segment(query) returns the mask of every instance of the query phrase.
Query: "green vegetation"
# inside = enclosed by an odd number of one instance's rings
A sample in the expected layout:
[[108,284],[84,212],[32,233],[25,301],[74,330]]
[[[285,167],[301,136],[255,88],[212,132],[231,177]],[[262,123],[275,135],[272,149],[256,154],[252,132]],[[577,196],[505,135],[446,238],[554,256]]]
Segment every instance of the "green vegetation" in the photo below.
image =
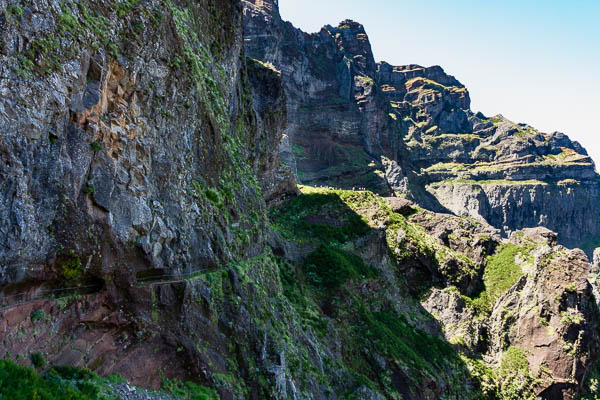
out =
[[494,255],[488,257],[483,277],[484,285],[484,289],[473,302],[474,307],[484,311],[491,309],[498,298],[512,287],[519,279],[523,274],[521,267],[516,260],[519,257],[530,262],[532,261],[530,253],[532,246],[525,247],[516,245],[511,243],[507,243],[500,246]]
[[90,146],[91,147],[93,151],[102,151],[103,149],[103,145],[100,143],[95,141],[91,143]]
[[355,77],[359,80],[364,84],[372,85],[374,84],[374,80],[370,77],[360,75],[362,76],[359,76]]
[[118,17],[122,18],[129,14],[140,2],[141,4],[141,0],[125,0],[127,1],[120,2],[115,5],[115,10],[118,16]]
[[280,207],[271,210],[270,215],[276,229],[287,238],[299,241],[311,241],[317,238],[324,243],[337,243],[342,244],[349,240],[354,239],[367,234],[370,230],[367,220],[353,212],[343,200],[348,198],[348,191],[326,191],[321,192],[309,190],[306,194],[294,198]]
[[525,373],[529,373],[529,363],[525,355],[519,348],[510,346],[503,354],[501,361],[501,367],[500,372],[502,376],[508,376],[517,372]]
[[581,400],[600,400],[600,364],[596,361],[593,365],[588,374],[584,382],[582,391]]
[[[455,140],[453,141],[469,142],[476,141],[482,139],[478,135],[474,134],[464,134],[446,133],[436,135],[427,135],[423,137],[426,142],[431,142],[437,146],[442,141],[450,141]],[[435,126],[429,129],[428,129],[426,133],[437,130],[437,126]]]
[[584,320],[578,313],[573,313],[566,311],[565,311],[561,313],[561,325],[581,325]]
[[[460,286],[478,274],[474,262],[465,256],[441,244],[417,224],[411,223],[404,216],[392,212],[383,199],[367,191],[351,191],[305,187],[302,187],[303,195],[297,197],[270,212],[273,227],[285,237],[292,240],[302,242],[319,242],[327,244],[340,245],[365,235],[371,231],[371,226],[386,225],[386,239],[394,259],[400,264],[415,259],[427,258],[439,267],[439,272],[451,284]],[[457,265],[456,269],[447,269],[443,267],[449,259],[455,260]],[[422,289],[423,293],[429,286],[428,282]],[[371,215],[369,220],[363,215]]]
[[374,346],[378,353],[386,355],[402,365],[420,370],[435,375],[458,357],[451,346],[441,339],[430,335],[408,324],[404,316],[389,311],[383,312],[370,312],[359,306],[359,313],[360,319],[354,329],[358,330],[360,340],[368,339]]
[[11,360],[0,360],[0,398],[15,400],[118,400],[109,388],[106,380],[101,379],[97,375],[90,371],[72,367],[53,367],[42,377],[36,373],[30,368],[16,365]]
[[6,11],[8,15],[9,16],[13,16],[18,18],[22,18],[23,14],[23,10],[19,5],[13,4],[11,4],[6,7]]
[[500,373],[500,383],[499,381],[500,390],[498,398],[501,400],[535,400],[538,398],[535,394],[536,379],[531,373],[529,363],[523,351],[516,347],[511,346],[502,354]]
[[446,86],[442,84],[432,80],[425,78],[421,77],[413,78],[406,82],[406,86],[412,86],[416,82],[423,82],[422,88],[432,90],[444,90],[459,93],[466,93],[466,88],[457,86]]
[[460,179],[450,179],[442,181],[433,183],[432,186],[449,185],[454,184],[477,185],[537,185],[548,185],[547,183],[542,181],[536,180],[508,180],[504,179],[498,180],[482,180]]
[[[123,378],[119,375],[115,375],[108,378],[101,378],[91,370],[69,366],[53,366],[43,375],[39,375],[31,368],[18,365],[10,360],[4,359],[0,361],[0,398],[14,400],[120,400],[111,387],[112,384],[124,382]],[[184,383],[176,380],[164,379],[162,386],[162,391],[171,394],[178,400],[218,400],[219,396],[215,390],[189,382]],[[38,369],[47,364],[41,353],[31,353],[32,364]]]
[[[386,225],[386,239],[391,253],[398,262],[407,262],[418,257],[426,257],[441,263],[452,256],[460,259],[463,267],[456,275],[470,275],[475,269],[471,261],[440,244],[419,226],[410,222],[403,216],[393,212],[383,199],[367,191],[351,191],[309,187],[303,186],[301,195],[271,210],[270,214],[273,226],[280,234],[296,242],[316,244],[316,249],[297,264],[278,258],[279,271],[284,294],[300,315],[302,326],[311,328],[323,340],[334,340],[343,344],[343,357],[336,369],[347,373],[347,392],[341,394],[341,398],[352,398],[353,391],[359,386],[366,386],[395,398],[399,395],[398,388],[392,381],[389,371],[398,368],[411,371],[409,380],[416,388],[427,377],[447,376],[450,370],[453,379],[462,382],[469,374],[464,363],[450,345],[442,339],[428,334],[416,328],[408,318],[386,303],[384,293],[389,280],[350,251],[355,240],[372,232],[373,226]],[[480,393],[464,393],[465,398],[481,398]],[[382,358],[386,360],[386,369],[379,367]],[[461,279],[452,272],[447,279]],[[371,285],[377,289],[373,291],[361,289]]]
[[82,265],[80,257],[73,254],[69,254],[63,261],[60,265],[61,271],[60,271],[63,278],[68,281],[72,281],[77,279],[81,277],[83,273],[84,266]]
[[30,314],[30,318],[33,323],[43,320],[46,316],[46,314],[43,309],[39,309],[34,311]]
[[198,385],[192,382],[185,382],[185,383],[175,380],[165,379],[162,383],[162,389],[182,400],[218,400],[220,395],[213,389]]
[[94,194],[95,192],[95,185],[92,183],[88,183],[82,190],[82,192],[89,195],[90,194]]
[[31,353],[30,357],[32,364],[35,368],[40,368],[46,365],[47,363],[43,356],[40,352],[33,352],[35,353]]
[[353,254],[349,253],[327,244],[322,244],[304,260],[304,269],[307,277],[307,281],[313,286],[330,290],[338,287],[349,280],[372,278],[377,275],[375,270],[365,264],[361,258]]

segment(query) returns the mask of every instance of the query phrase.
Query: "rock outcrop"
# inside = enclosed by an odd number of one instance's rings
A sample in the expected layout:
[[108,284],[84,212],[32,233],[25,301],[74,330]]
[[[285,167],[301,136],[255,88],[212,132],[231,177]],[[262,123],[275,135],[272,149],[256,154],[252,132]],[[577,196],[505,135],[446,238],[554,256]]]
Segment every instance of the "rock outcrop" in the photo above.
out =
[[299,180],[304,183],[349,188],[365,187],[383,195],[404,194],[426,208],[474,218],[498,228],[505,237],[522,228],[544,226],[559,233],[559,242],[570,247],[584,247],[589,257],[600,236],[600,178],[585,150],[562,133],[543,134],[527,124],[516,124],[499,115],[490,117],[471,111],[469,93],[463,85],[438,66],[426,68],[417,65],[393,66],[381,61],[376,64],[364,26],[352,21],[343,21],[337,26],[325,26],[318,33],[308,34],[281,20],[276,2],[244,0],[245,47],[249,56],[271,64],[281,71],[287,97],[288,121],[286,133],[291,141],[284,161],[294,169]]
[[[42,352],[49,362],[88,366],[102,374],[121,373],[133,383],[157,388],[166,376],[218,386],[222,398],[266,398],[258,385],[240,386],[250,372],[249,362],[265,363],[261,380],[276,381],[273,372],[284,360],[275,361],[270,355],[286,357],[283,347],[272,342],[267,331],[259,327],[266,311],[259,303],[273,305],[279,283],[276,265],[268,258],[266,204],[296,193],[294,179],[280,163],[278,151],[285,121],[285,100],[278,73],[257,63],[245,61],[242,37],[242,10],[240,1],[161,2],[66,2],[29,0],[12,4],[0,1],[0,307],[0,335],[3,340],[0,356],[28,360],[30,352]],[[274,318],[283,322],[288,318],[272,310]],[[265,285],[256,293],[254,279]],[[53,300],[66,294],[76,297]],[[284,379],[285,372],[278,372],[277,379]],[[37,323],[31,315],[43,315]]]
[[[595,235],[597,179],[585,150],[561,134],[542,135],[531,128],[470,112],[468,90],[439,67],[395,66],[375,62],[364,27],[350,20],[308,36],[280,19],[277,0],[123,1],[83,1],[23,0],[9,4],[0,2],[0,357],[35,366],[42,375],[59,364],[89,368],[104,377],[120,372],[130,383],[153,389],[199,389],[201,399],[410,399],[572,399],[595,386],[592,377],[598,351],[592,339],[598,332],[595,301],[597,271],[582,252],[556,244]],[[471,183],[494,188],[478,197],[447,191]],[[527,203],[524,193],[511,191],[531,184],[532,178],[543,182]],[[568,218],[587,219],[583,231],[557,225]],[[296,178],[306,183],[355,188],[348,190],[296,186]],[[541,224],[558,230],[560,235],[541,227],[519,230],[521,226]],[[50,372],[45,377],[73,385]]]
[[[591,286],[588,282],[590,266],[584,253],[580,250],[569,250],[543,238],[531,253],[533,259],[523,264],[525,275],[507,292],[498,300],[490,320],[490,354],[496,354],[497,360],[501,361],[509,345],[518,348],[526,355],[532,376],[537,376],[536,395],[548,399],[575,398],[586,373],[586,364],[592,349],[590,327],[594,325],[595,304]],[[524,235],[513,239],[519,245],[532,246],[532,239]]]

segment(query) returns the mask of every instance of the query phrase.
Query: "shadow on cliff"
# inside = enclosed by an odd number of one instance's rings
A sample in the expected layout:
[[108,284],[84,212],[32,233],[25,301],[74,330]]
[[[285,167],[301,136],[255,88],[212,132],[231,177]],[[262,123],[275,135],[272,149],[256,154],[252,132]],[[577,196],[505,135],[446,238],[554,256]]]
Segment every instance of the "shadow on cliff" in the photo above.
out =
[[[381,200],[366,192],[330,191],[315,189],[316,193],[303,194],[271,210],[270,215],[274,230],[270,244],[278,259],[284,293],[304,320],[302,324],[311,326],[327,348],[340,348],[339,356],[330,355],[347,371],[352,392],[346,392],[347,396],[355,395],[363,387],[390,395],[399,393],[406,399],[422,399],[430,396],[455,395],[464,398],[484,398],[475,379],[471,377],[467,366],[456,351],[443,337],[443,328],[418,302],[404,276],[404,270],[394,262],[393,251],[388,244],[385,226],[374,228],[368,222],[379,219],[383,211],[368,202]],[[420,275],[422,279],[431,281],[430,270],[424,265],[420,265],[424,269]],[[421,262],[415,259],[415,266]],[[360,210],[360,216],[354,209]]]

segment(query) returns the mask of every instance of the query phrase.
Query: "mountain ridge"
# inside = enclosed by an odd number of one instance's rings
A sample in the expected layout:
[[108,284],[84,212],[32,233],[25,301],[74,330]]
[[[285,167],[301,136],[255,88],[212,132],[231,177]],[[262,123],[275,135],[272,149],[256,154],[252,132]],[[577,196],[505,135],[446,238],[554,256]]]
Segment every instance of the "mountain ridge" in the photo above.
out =
[[[586,156],[567,138],[557,135],[548,138],[531,128],[470,112],[468,90],[438,67],[376,65],[363,26],[351,20],[309,36],[278,18],[278,1],[88,0],[74,2],[51,0],[0,1],[0,397],[88,400],[155,398],[169,400],[435,400],[592,399],[598,395],[599,357],[598,283],[600,248],[594,252],[593,265],[583,251],[562,246],[556,233],[544,227],[495,227],[478,217],[509,204],[512,218],[528,219],[545,195],[553,207],[562,195],[565,217],[587,218],[582,193],[595,187]],[[472,216],[453,214],[441,203],[451,198],[458,210],[482,212]],[[529,178],[548,174],[544,181]]]
[[[270,63],[281,70],[288,99],[289,124],[286,132],[290,145],[283,150],[284,162],[296,169],[299,180],[306,183],[327,184],[343,188],[366,187],[383,194],[394,193],[405,196],[430,209],[471,216],[499,228],[505,236],[517,229],[542,225],[558,232],[560,242],[570,247],[584,247],[589,257],[600,236],[598,175],[593,161],[581,145],[559,132],[544,134],[526,124],[517,124],[501,116],[488,117],[471,111],[468,89],[438,66],[422,67],[417,65],[393,66],[383,61],[375,63],[368,37],[363,26],[355,21],[344,20],[336,27],[327,25],[318,32],[307,35],[279,17],[277,3],[265,10],[251,1],[245,1],[245,43],[247,55]],[[525,215],[510,210],[505,198],[515,197],[527,199]],[[544,184],[544,188],[536,187],[536,180]],[[262,38],[254,44],[255,34]],[[494,184],[494,192],[486,190]]]

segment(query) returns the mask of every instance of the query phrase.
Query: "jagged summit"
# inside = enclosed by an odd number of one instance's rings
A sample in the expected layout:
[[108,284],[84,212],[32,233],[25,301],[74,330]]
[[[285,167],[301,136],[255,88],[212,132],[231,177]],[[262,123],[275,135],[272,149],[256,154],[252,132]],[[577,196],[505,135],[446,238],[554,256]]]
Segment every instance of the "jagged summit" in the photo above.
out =
[[[295,169],[299,181],[309,184],[327,184],[341,188],[365,187],[382,194],[404,195],[429,209],[469,216],[499,228],[504,235],[521,228],[543,225],[559,233],[559,242],[572,247],[583,246],[590,256],[594,245],[600,242],[600,181],[593,162],[581,146],[561,133],[544,134],[526,124],[517,124],[499,115],[489,118],[470,110],[471,101],[467,88],[439,66],[425,67],[417,65],[394,66],[383,61],[375,64],[369,40],[364,27],[355,21],[342,21],[337,27],[327,26],[318,33],[307,34],[282,21],[279,15],[255,9],[245,20],[246,51],[252,57],[270,62],[282,70],[288,105],[289,120],[284,160]],[[511,202],[518,202],[522,207],[512,207]]]
[[[182,2],[14,0],[0,2],[0,341],[0,399],[56,399],[357,400],[496,400],[519,399],[572,400],[598,394],[598,306],[600,249],[591,266],[582,250],[563,248],[554,232],[540,226],[514,231],[518,225],[575,221],[558,233],[574,238],[596,221],[597,185],[584,150],[561,134],[544,135],[529,126],[470,112],[468,90],[439,67],[397,66],[374,62],[365,29],[349,22],[308,35],[280,19],[276,2],[207,0]],[[295,176],[303,182],[350,188],[345,190],[296,184]],[[163,391],[147,392],[130,384]]]
[[244,2],[248,4],[252,4],[256,7],[263,10],[275,11],[277,12],[279,11],[279,7],[278,0],[244,0]]

